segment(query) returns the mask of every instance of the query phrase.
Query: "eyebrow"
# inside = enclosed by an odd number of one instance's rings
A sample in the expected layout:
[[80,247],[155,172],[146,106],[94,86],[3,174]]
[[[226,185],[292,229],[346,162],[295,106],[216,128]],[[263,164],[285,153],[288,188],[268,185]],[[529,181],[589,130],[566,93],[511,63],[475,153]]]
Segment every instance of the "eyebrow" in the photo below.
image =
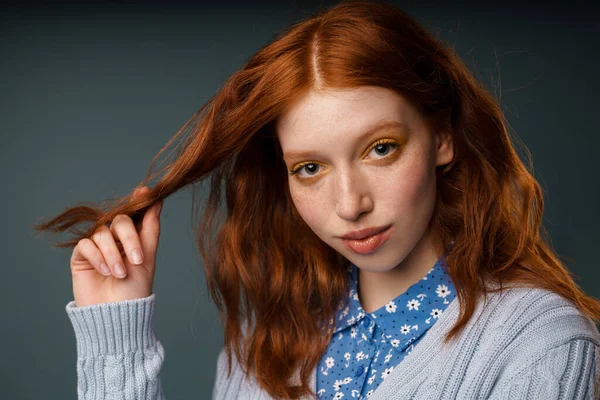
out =
[[[410,131],[407,125],[403,122],[397,121],[382,120],[374,124],[368,128],[357,138],[357,142],[361,142],[366,139],[378,132],[382,130],[387,129],[394,127],[400,127],[404,129],[408,132]],[[299,159],[309,158],[317,153],[313,151],[289,152],[284,152],[284,158]]]

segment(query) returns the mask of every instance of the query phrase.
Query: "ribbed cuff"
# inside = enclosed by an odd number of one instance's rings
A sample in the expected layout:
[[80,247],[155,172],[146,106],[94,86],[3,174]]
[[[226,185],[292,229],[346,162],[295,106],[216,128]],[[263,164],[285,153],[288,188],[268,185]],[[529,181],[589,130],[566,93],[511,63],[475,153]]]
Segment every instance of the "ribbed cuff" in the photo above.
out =
[[65,309],[74,329],[77,345],[78,358],[86,358],[127,353],[145,349],[156,345],[157,341],[153,325],[153,319],[155,307],[155,294],[153,293],[145,298],[77,307],[74,301],[69,302]]

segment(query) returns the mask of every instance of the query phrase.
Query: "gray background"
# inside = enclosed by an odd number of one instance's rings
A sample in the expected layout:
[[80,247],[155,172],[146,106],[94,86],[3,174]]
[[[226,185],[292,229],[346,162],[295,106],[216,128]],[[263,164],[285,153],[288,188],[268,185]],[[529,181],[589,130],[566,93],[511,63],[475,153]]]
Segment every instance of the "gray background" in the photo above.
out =
[[[332,2],[235,3],[222,1],[213,3],[132,4],[71,4],[3,6],[0,22],[0,114],[3,232],[3,276],[0,280],[2,316],[0,371],[0,397],[14,399],[76,399],[76,352],[74,334],[63,307],[73,298],[69,268],[70,251],[52,248],[47,237],[33,235],[30,226],[84,200],[99,202],[110,196],[125,196],[145,175],[152,158],[168,140],[244,61],[283,27]],[[600,26],[598,10],[584,4],[532,6],[504,3],[496,5],[458,2],[401,1],[396,3],[445,40],[452,43],[469,65],[500,98],[509,123],[532,152],[536,176],[543,186],[546,205],[543,222],[552,235],[554,248],[565,258],[586,292],[599,298],[599,271],[594,250],[598,243],[600,219],[596,211],[599,188],[597,183],[598,115]],[[157,295],[156,333],[166,349],[166,359],[160,376],[168,399],[208,399],[213,385],[216,358],[223,342],[215,306],[209,302],[202,273],[202,261],[194,247],[191,224],[191,193],[186,190],[166,200],[162,215],[162,228],[154,290]]]

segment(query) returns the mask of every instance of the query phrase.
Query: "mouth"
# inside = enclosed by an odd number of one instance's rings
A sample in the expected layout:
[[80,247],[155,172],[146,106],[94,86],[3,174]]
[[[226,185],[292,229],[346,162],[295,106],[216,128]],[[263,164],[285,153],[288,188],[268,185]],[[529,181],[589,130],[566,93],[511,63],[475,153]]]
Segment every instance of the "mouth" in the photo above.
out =
[[350,232],[340,237],[341,239],[348,240],[362,240],[367,238],[378,234],[388,229],[391,225],[379,227],[372,227],[359,230]]
[[344,245],[351,251],[355,253],[363,255],[366,254],[370,254],[374,252],[379,248],[386,242],[390,235],[392,230],[392,225],[385,227],[384,226],[383,230],[379,229],[379,232],[372,234],[361,239],[348,239],[342,238]]

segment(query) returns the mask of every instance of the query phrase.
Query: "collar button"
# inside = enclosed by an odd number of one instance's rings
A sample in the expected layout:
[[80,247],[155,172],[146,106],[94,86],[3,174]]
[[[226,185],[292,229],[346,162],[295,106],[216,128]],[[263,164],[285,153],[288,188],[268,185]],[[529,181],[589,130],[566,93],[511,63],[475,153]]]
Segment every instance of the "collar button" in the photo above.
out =
[[358,377],[363,374],[364,370],[364,368],[361,364],[357,369],[355,373],[355,377]]

